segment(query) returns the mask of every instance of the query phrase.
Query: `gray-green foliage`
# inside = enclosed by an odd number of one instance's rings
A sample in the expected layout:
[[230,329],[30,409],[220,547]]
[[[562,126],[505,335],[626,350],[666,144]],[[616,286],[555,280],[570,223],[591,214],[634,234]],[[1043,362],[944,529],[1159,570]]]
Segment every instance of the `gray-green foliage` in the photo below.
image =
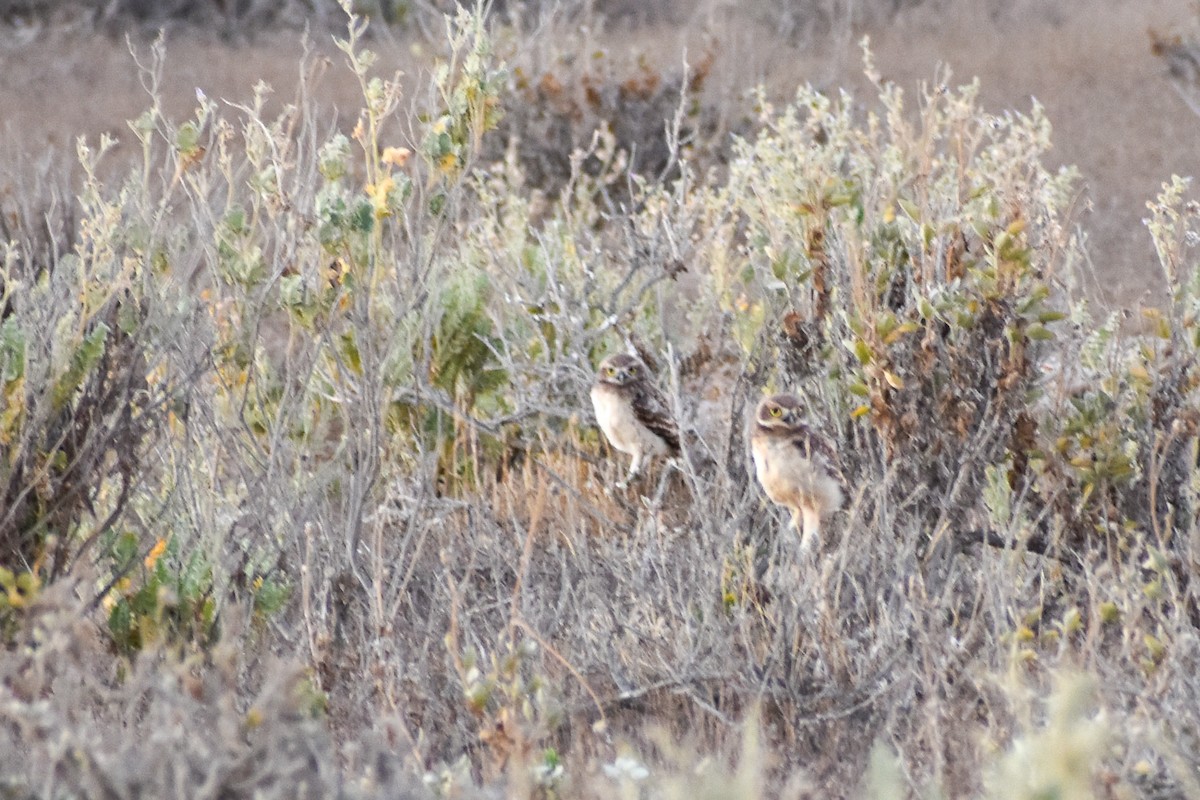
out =
[[[38,266],[26,242],[9,245],[0,290],[0,476],[11,510],[33,473],[74,476],[61,420],[100,425],[69,516],[35,492],[0,521],[14,530],[1,577],[0,629],[13,655],[1,668],[14,700],[0,706],[0,777],[28,793],[188,793],[193,786],[290,794],[339,789],[365,797],[485,791],[502,783],[516,796],[797,797],[854,794],[1085,796],[1105,782],[1148,795],[1158,785],[1193,787],[1197,717],[1195,556],[1197,291],[1191,275],[1198,214],[1177,180],[1151,205],[1150,229],[1173,292],[1147,337],[1132,341],[1068,294],[1081,249],[1068,213],[1075,175],[1044,167],[1052,131],[1040,109],[994,116],[979,108],[977,85],[924,88],[915,104],[873,74],[879,97],[865,105],[805,88],[778,108],[759,95],[755,130],[734,143],[721,170],[688,160],[681,115],[662,128],[671,180],[626,173],[617,138],[604,130],[573,156],[561,193],[544,198],[507,147],[488,148],[521,74],[503,64],[480,14],[448,17],[445,59],[423,88],[379,76],[355,20],[341,49],[362,90],[363,110],[331,130],[314,119],[306,95],[267,118],[264,86],[243,106],[201,99],[193,116],[177,124],[157,104],[131,125],[143,161],[123,179],[101,181],[88,150],[72,250]],[[842,453],[852,500],[805,555],[746,470],[743,417],[764,388],[797,389]],[[589,417],[586,391],[599,356],[631,346],[655,364],[687,435],[681,462],[622,493]],[[1091,674],[1067,681],[1044,709],[1055,674]],[[159,49],[144,69],[153,89],[164,57]],[[129,448],[102,437],[116,420]]]

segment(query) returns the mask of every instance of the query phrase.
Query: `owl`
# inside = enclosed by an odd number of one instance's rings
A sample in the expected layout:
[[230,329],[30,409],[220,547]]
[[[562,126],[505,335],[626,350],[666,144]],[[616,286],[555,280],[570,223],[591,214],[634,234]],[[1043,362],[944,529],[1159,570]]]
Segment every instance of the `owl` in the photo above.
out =
[[776,394],[763,399],[757,407],[752,424],[751,447],[758,480],[772,502],[791,509],[792,523],[801,533],[801,548],[806,548],[819,537],[821,519],[841,507],[843,500],[843,480],[838,463],[837,455],[830,443],[804,421],[802,401],[793,394]]
[[680,452],[679,433],[667,400],[652,382],[646,368],[636,357],[624,353],[607,357],[601,364],[591,391],[591,398],[597,420],[607,439],[614,448],[633,457],[625,484],[637,476],[646,457],[658,455],[677,456]]

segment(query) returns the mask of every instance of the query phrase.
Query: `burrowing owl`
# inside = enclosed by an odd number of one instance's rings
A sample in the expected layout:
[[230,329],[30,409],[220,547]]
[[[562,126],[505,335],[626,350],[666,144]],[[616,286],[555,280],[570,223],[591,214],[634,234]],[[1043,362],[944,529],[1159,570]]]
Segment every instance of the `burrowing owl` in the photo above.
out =
[[769,498],[776,504],[788,507],[792,512],[792,523],[801,533],[801,545],[804,549],[819,536],[821,518],[840,508],[843,500],[842,481],[836,453],[830,443],[803,421],[803,405],[797,396],[789,394],[776,394],[762,400],[756,410],[751,438],[752,451],[757,477]]
[[633,456],[626,482],[637,475],[645,457],[656,455],[678,455],[680,451],[679,434],[667,400],[651,381],[646,368],[636,357],[625,354],[618,354],[606,358],[601,364],[591,391],[591,396],[597,421],[613,448]]

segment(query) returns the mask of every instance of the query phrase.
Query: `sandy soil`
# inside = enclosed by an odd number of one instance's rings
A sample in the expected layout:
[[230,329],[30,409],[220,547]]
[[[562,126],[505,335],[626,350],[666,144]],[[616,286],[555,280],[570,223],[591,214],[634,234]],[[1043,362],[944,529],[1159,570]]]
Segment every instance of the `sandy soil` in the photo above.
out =
[[[1056,162],[1076,164],[1086,179],[1090,210],[1081,214],[1101,295],[1120,304],[1135,304],[1160,281],[1142,220],[1146,202],[1170,174],[1200,175],[1200,122],[1168,82],[1165,65],[1151,53],[1147,30],[1188,31],[1196,18],[1190,0],[1015,0],[1001,13],[989,12],[983,0],[966,0],[949,10],[916,9],[869,33],[881,73],[908,88],[933,78],[938,63],[950,65],[956,82],[981,77],[983,103],[991,110],[1027,110],[1036,96],[1055,125]],[[26,37],[7,30],[0,37],[0,173],[10,173],[22,154],[69,158],[76,135],[116,134],[123,142],[115,157],[134,154],[125,122],[145,109],[149,100],[124,40],[59,31]],[[778,96],[787,96],[804,80],[827,89],[843,85],[866,97],[856,31],[838,30],[818,41],[799,44],[774,32],[766,15],[747,14],[736,4],[708,8],[687,25],[612,32],[601,38],[616,58],[651,52],[657,61],[678,63],[684,44],[695,44],[706,29],[721,42],[711,84],[734,95],[761,80]],[[275,88],[278,102],[294,95],[301,49],[298,33],[279,33],[256,37],[252,44],[228,45],[206,35],[175,33],[169,40],[162,90],[168,114],[188,115],[198,87],[210,96],[246,103],[260,78]],[[333,45],[322,43],[316,48],[334,62],[315,92],[333,120],[336,109],[356,110],[358,90]],[[400,69],[412,75],[428,65],[427,49],[412,41],[374,41],[383,70]],[[135,45],[145,54],[148,42]]]

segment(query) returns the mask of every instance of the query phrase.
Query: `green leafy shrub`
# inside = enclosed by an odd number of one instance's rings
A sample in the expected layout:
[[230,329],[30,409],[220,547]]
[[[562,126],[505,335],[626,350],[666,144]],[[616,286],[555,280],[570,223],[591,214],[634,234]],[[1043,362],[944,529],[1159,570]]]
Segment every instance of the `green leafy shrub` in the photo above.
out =
[[117,578],[112,595],[107,596],[104,604],[108,611],[108,629],[118,650],[129,654],[150,647],[157,643],[191,641],[204,645],[211,641],[215,633],[215,603],[210,594],[212,589],[211,570],[196,553],[186,564],[179,565],[178,553],[164,540],[159,540],[137,565],[139,556],[137,536],[127,533],[114,539],[105,550],[112,564],[111,571]]
[[[1068,210],[1075,175],[1044,166],[1051,130],[1040,109],[996,116],[979,107],[976,85],[924,88],[915,104],[873,75],[879,98],[828,97],[808,88],[777,108],[759,93],[755,123],[717,171],[686,140],[705,115],[648,67],[624,95],[615,66],[586,93],[582,76],[534,90],[503,66],[481,11],[447,19],[445,51],[425,83],[380,77],[356,19],[341,49],[362,93],[362,111],[327,131],[316,119],[307,64],[296,101],[271,115],[266,85],[242,105],[205,99],[181,122],[159,104],[162,46],[142,65],[152,107],[131,124],[142,161],[110,184],[97,178],[92,153],[62,257],[21,223],[6,262],[0,334],[1,425],[27,476],[2,475],[24,505],[0,580],[1,680],[0,777],[20,793],[133,795],[185,790],[271,794],[742,797],[804,797],[863,789],[876,795],[987,796],[995,780],[1023,791],[1189,792],[1196,782],[1195,559],[1197,293],[1192,276],[1197,212],[1177,180],[1150,207],[1150,228],[1171,285],[1171,305],[1145,316],[1150,335],[1132,338],[1070,294],[1080,248]],[[807,554],[756,486],[745,453],[745,415],[765,389],[795,389],[842,454],[851,498]],[[620,489],[586,397],[599,357],[632,348],[649,363],[686,433],[678,462],[653,465],[643,486]],[[513,131],[568,160],[547,184],[519,153]],[[60,454],[80,426],[95,426],[88,473]],[[1039,702],[1068,669],[1092,675],[1091,694],[1067,687],[1062,706]],[[639,173],[623,155],[654,130],[655,160]],[[536,132],[560,113],[579,125],[558,137]],[[29,468],[59,480],[43,495]]]
[[86,173],[84,192],[65,218],[55,220],[65,226],[39,245],[40,224],[24,213],[14,213],[0,278],[0,304],[4,311],[0,327],[0,508],[0,562],[14,568],[40,561],[51,578],[60,575],[116,520],[124,514],[145,473],[143,458],[149,441],[168,413],[167,396],[146,384],[145,375],[154,368],[159,356],[148,353],[154,329],[169,323],[171,315],[149,311],[146,284],[154,279],[148,255],[117,230],[122,223],[121,199],[110,197],[95,175],[94,167],[111,142],[105,141],[96,154],[80,143],[80,158]]
[[737,147],[724,197],[731,205],[746,196],[757,200],[736,206],[743,220],[745,265],[739,273],[717,276],[721,302],[731,309],[740,302],[757,319],[784,320],[765,327],[779,332],[768,341],[783,385],[825,379],[831,392],[826,400],[846,438],[863,443],[848,450],[856,474],[887,464],[898,491],[909,493],[917,486],[940,502],[921,504],[931,535],[973,506],[986,466],[1008,461],[1015,487],[1028,480],[1024,467],[1036,446],[1029,403],[1057,323],[1066,316],[1056,284],[1080,255],[1064,216],[1071,197],[1073,172],[1051,173],[1040,162],[1050,143],[1050,126],[1036,105],[1030,116],[991,117],[976,107],[977,85],[926,90],[914,120],[898,87],[880,84],[880,105],[859,118],[847,97],[832,99],[803,88],[792,104],[778,113],[761,98],[763,133]]

